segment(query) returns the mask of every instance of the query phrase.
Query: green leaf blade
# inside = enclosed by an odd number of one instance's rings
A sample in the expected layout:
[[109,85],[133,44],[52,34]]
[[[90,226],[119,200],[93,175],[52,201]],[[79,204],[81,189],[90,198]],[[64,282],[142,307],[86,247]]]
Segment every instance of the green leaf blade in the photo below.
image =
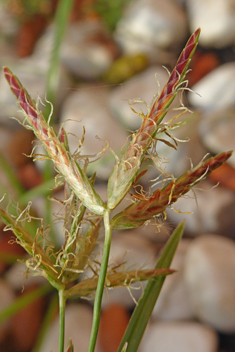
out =
[[[148,322],[151,315],[165,279],[165,277],[160,277],[151,280],[150,279],[144,291],[144,293],[137,305],[132,316],[129,324],[122,340],[119,347],[118,352],[121,352],[125,344],[128,344],[126,352],[136,352],[140,343]],[[184,227],[184,222],[181,222],[177,227],[171,236],[166,245],[157,263],[156,268],[168,269],[170,266],[178,245],[183,233]]]

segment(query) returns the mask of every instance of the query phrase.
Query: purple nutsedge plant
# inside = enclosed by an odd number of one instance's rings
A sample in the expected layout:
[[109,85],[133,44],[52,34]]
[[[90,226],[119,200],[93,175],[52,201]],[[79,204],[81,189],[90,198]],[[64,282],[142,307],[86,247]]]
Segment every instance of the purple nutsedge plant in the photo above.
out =
[[[105,203],[94,189],[95,175],[88,177],[86,171],[88,160],[86,155],[83,161],[81,154],[79,160],[69,150],[66,133],[62,127],[58,135],[50,124],[50,118],[46,120],[39,108],[18,79],[8,68],[4,66],[4,74],[14,95],[25,117],[23,124],[26,128],[33,130],[36,136],[46,149],[47,156],[53,163],[57,173],[56,180],[61,179],[68,195],[63,202],[65,208],[64,229],[64,245],[59,249],[47,238],[47,231],[43,227],[43,219],[40,227],[35,233],[31,233],[23,226],[28,219],[28,211],[22,211],[15,215],[0,209],[0,215],[6,225],[6,229],[12,230],[16,236],[18,243],[25,248],[30,257],[25,263],[29,271],[44,276],[59,293],[60,317],[59,352],[64,351],[64,325],[65,303],[67,299],[90,296],[95,295],[93,322],[88,352],[94,351],[96,343],[100,318],[102,297],[104,288],[111,288],[117,286],[131,287],[132,283],[143,280],[149,280],[153,285],[158,282],[157,291],[161,289],[165,276],[174,272],[169,266],[176,247],[172,250],[178,229],[175,230],[156,267],[151,270],[144,270],[126,271],[123,266],[117,267],[108,264],[112,230],[118,230],[135,228],[143,225],[153,218],[157,218],[180,197],[184,195],[195,185],[210,174],[215,169],[219,167],[231,156],[232,152],[225,152],[205,160],[176,179],[167,177],[162,181],[162,187],[151,193],[131,194],[132,204],[113,217],[111,213],[137,183],[140,178],[146,171],[140,171],[142,163],[156,149],[158,140],[165,142],[170,147],[177,148],[177,141],[169,131],[180,123],[171,122],[167,124],[162,122],[169,109],[170,105],[178,93],[183,91],[187,86],[186,76],[189,64],[198,42],[200,32],[198,28],[191,36],[181,54],[165,86],[148,111],[146,115],[141,111],[140,115],[143,119],[141,127],[130,136],[130,142],[117,158],[108,182],[107,191],[108,199]],[[131,321],[120,347],[120,351],[136,351],[132,337],[136,320]],[[105,232],[102,259],[100,265],[93,259],[94,251],[100,230],[103,225]],[[137,320],[142,318],[140,311],[143,307],[144,298],[142,298],[136,309]],[[93,276],[80,281],[81,274],[92,268]],[[159,137],[160,133],[172,138],[174,144]],[[143,331],[136,330],[140,341]],[[72,344],[70,340],[68,350],[72,350]],[[41,157],[36,154],[32,154],[36,159]],[[149,295],[149,286],[145,294]],[[151,297],[156,293],[151,292]]]

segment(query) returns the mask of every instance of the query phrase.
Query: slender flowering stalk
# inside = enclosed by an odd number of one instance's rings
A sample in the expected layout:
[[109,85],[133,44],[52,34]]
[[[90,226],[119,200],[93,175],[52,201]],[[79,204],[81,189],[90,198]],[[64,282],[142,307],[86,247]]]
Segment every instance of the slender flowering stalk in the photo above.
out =
[[94,190],[89,180],[77,163],[71,158],[64,145],[58,138],[54,130],[50,127],[37,107],[33,99],[31,98],[26,90],[17,78],[7,67],[4,67],[4,73],[12,91],[16,97],[21,108],[25,114],[27,120],[38,139],[42,141],[46,149],[49,156],[54,163],[59,172],[64,176],[67,182],[71,187],[75,193],[85,206],[96,214],[98,215],[102,215],[104,211],[104,207],[103,202],[96,192]]
[[145,118],[140,128],[136,133],[132,135],[132,139],[123,155],[121,159],[114,167],[108,183],[108,205],[109,209],[114,209],[116,206],[124,197],[129,190],[136,175],[139,169],[144,156],[151,144],[153,139],[157,132],[160,123],[166,114],[170,105],[176,96],[184,81],[187,70],[193,54],[197,46],[200,30],[199,28],[190,38],[180,56],[175,67],[172,72],[167,83],[159,97],[155,101],[149,114]]
[[131,205],[115,216],[111,221],[111,225],[113,229],[122,229],[138,227],[144,224],[144,222],[150,219],[154,216],[160,213],[177,201],[178,198],[185,194],[196,184],[211,173],[214,170],[222,165],[232,154],[232,152],[225,152],[209,159],[193,169],[193,170],[188,171],[175,180],[168,183],[164,188],[156,190],[150,197],[145,197],[148,199],[141,200]]

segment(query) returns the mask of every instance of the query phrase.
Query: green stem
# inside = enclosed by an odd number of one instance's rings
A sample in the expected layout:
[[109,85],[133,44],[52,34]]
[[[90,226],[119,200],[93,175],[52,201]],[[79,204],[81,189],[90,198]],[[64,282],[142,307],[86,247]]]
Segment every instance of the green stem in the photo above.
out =
[[59,297],[59,345],[58,352],[64,352],[64,344],[65,326],[65,309],[66,299],[64,295],[64,289],[62,289],[58,291]]
[[105,237],[104,247],[103,251],[103,255],[101,264],[99,277],[98,281],[96,294],[94,304],[93,316],[93,320],[90,339],[88,350],[88,352],[94,352],[97,338],[100,319],[101,311],[101,306],[103,293],[105,282],[108,264],[110,250],[111,242],[111,231],[109,215],[110,211],[106,210],[104,214]]

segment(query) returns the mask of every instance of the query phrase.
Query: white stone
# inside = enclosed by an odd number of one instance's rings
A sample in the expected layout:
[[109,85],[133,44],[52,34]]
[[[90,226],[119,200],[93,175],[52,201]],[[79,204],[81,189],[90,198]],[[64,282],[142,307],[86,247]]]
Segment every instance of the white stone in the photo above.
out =
[[[214,154],[219,153],[223,151],[235,150],[235,141],[234,137],[235,123],[235,109],[222,109],[217,111],[213,111],[202,115],[202,119],[200,120],[199,129],[200,136],[205,146],[208,150]],[[235,156],[234,152],[227,162],[235,168]]]
[[140,346],[140,352],[152,352],[154,351],[161,352],[217,352],[217,348],[218,344],[216,333],[210,328],[204,325],[198,323],[192,322],[182,322],[179,321],[166,323],[157,322],[154,324],[150,324],[147,329],[142,342]]
[[[15,297],[12,289],[6,282],[1,279],[0,280],[0,312],[12,303],[13,303]],[[9,324],[9,320],[6,320],[0,324],[0,341],[2,341],[5,336]]]
[[195,315],[204,322],[212,326],[218,330],[227,333],[235,333],[235,277],[234,273],[235,269],[235,243],[230,239],[221,236],[211,235],[204,235],[192,241],[186,256],[185,275],[186,285],[187,285],[190,302]]
[[123,15],[116,28],[115,37],[125,54],[144,53],[154,62],[161,62],[162,56],[164,49],[171,49],[177,47],[185,38],[187,31],[187,21],[186,16],[181,6],[174,2],[167,0],[138,0],[130,3],[126,8]]
[[209,47],[221,48],[225,47],[229,45],[233,45],[235,41],[235,14],[234,10],[235,0],[186,0],[187,9],[189,17],[189,24],[191,31],[195,31],[199,26],[201,29],[201,33],[199,42],[202,46]]
[[[80,304],[71,304],[67,306],[65,313],[65,348],[70,338],[74,346],[74,351],[87,352],[92,323],[92,310],[88,306]],[[40,349],[40,352],[49,351],[56,352],[58,349],[59,327],[59,320],[57,317],[50,327]],[[94,351],[99,352],[99,347]]]
[[68,27],[61,48],[61,60],[68,70],[78,77],[81,77],[85,79],[95,79],[101,76],[110,66],[113,60],[113,56],[108,46],[104,43],[98,40],[95,40],[96,36],[105,36],[105,33],[99,21],[85,21],[72,24]]
[[192,87],[193,92],[189,92],[188,98],[190,103],[194,106],[201,109],[211,110],[215,110],[227,108],[234,106],[235,86],[234,76],[235,74],[235,62],[231,62],[222,65],[217,68],[208,74]]
[[135,229],[130,230],[119,232],[115,235],[113,237],[110,254],[110,262],[118,264],[125,262],[126,269],[131,270],[137,270],[141,268],[145,269],[149,269],[154,267],[156,263],[156,250],[152,244],[147,240],[143,238],[137,234]]
[[224,235],[231,235],[231,231],[235,228],[234,218],[231,214],[231,209],[233,212],[235,206],[233,193],[229,190],[221,186],[216,187],[208,181],[202,181],[184,196],[178,199],[176,203],[172,206],[175,211],[169,209],[167,212],[169,221],[177,224],[184,219],[186,220],[185,229],[187,231],[192,235],[196,235],[204,233],[213,232],[218,233],[223,232]]
[[[64,65],[69,72],[78,77],[85,79],[95,79],[102,75],[107,70],[111,64],[113,59],[109,49],[106,45],[95,40],[96,36],[105,36],[104,30],[99,21],[88,21],[71,24],[68,26],[63,39],[60,52],[61,63]],[[53,46],[54,34],[55,28],[53,24],[46,29],[43,35],[36,44],[33,56],[38,57],[41,64],[47,62],[51,55]]]
[[184,280],[185,257],[186,253],[191,241],[183,239],[179,244],[171,265],[171,268],[178,271],[170,275],[166,278],[160,294],[154,309],[152,317],[155,319],[170,320],[177,320],[188,319],[193,318],[192,310],[189,302],[187,290]]
[[[126,142],[127,136],[119,124],[111,114],[108,109],[107,104],[107,99],[108,91],[104,88],[92,85],[93,86],[85,86],[71,94],[64,103],[61,114],[61,122],[68,133],[68,141],[72,152],[74,152],[78,146],[83,133],[83,125],[85,128],[86,132],[81,154],[92,155],[91,160],[96,159],[96,154],[101,152],[102,148],[106,146],[106,141],[110,144],[110,148],[117,152]],[[108,177],[114,164],[114,158],[109,151],[104,155],[108,157],[107,163],[101,158],[99,163],[94,164],[90,164],[90,170],[97,171],[97,175],[102,178]]]

